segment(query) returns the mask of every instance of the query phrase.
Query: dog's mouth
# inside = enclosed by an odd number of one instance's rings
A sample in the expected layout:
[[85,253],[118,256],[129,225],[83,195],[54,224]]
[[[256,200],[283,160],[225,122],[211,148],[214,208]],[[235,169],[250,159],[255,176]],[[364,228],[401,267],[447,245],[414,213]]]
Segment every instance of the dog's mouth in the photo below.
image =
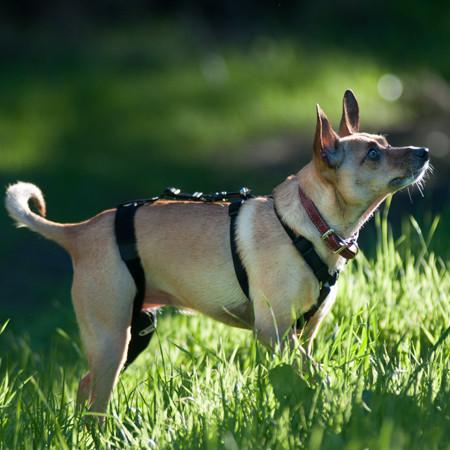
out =
[[392,188],[399,189],[406,187],[421,180],[428,169],[429,165],[428,160],[421,168],[411,172],[409,175],[398,177],[393,178],[389,183]]

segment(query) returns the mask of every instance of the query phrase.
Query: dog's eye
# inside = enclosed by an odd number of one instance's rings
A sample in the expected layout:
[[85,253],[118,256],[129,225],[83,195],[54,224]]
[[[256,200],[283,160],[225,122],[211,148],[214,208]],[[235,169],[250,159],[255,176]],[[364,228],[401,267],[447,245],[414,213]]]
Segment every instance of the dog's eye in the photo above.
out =
[[379,159],[380,157],[380,151],[376,148],[370,148],[368,151],[367,156],[369,160],[375,161]]

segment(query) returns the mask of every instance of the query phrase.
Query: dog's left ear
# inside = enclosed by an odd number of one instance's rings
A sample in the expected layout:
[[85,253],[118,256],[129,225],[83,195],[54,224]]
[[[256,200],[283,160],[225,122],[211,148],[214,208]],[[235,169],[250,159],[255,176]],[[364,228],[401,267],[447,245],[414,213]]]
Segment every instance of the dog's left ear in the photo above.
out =
[[317,105],[317,121],[314,145],[314,157],[317,163],[325,163],[327,167],[334,168],[340,165],[341,159],[341,152],[338,148],[338,142],[339,138],[333,129],[326,115],[319,105]]
[[339,132],[340,137],[344,137],[350,135],[350,134],[359,132],[359,107],[356,98],[351,90],[346,90],[343,100],[343,108],[342,115]]

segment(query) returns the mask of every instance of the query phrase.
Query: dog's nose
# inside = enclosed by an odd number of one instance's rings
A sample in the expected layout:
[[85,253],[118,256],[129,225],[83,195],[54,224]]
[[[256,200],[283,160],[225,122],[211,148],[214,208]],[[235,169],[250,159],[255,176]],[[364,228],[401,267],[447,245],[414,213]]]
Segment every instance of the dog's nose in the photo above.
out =
[[413,154],[417,157],[423,160],[428,160],[429,156],[429,149],[425,147],[413,147]]

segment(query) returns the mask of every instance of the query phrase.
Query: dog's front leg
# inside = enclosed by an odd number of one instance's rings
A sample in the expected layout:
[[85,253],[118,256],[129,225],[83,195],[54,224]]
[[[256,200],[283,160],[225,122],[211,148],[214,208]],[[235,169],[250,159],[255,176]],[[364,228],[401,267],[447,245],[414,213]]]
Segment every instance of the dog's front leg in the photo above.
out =
[[253,296],[254,308],[254,318],[255,316],[254,328],[257,338],[264,344],[272,348],[281,350],[284,348],[286,335],[290,332],[293,322],[292,314],[286,308],[280,307],[282,303],[275,301],[270,301],[267,295],[259,291],[258,295]]
[[307,351],[308,355],[311,355],[313,343],[316,335],[323,320],[327,314],[328,314],[336,299],[337,290],[334,286],[325,301],[320,308],[316,313],[309,321],[305,326],[301,333],[307,343]]
[[[277,347],[282,349],[287,338],[288,344],[291,349],[297,351],[299,350],[306,355],[310,355],[312,350],[312,345],[321,323],[331,308],[336,298],[336,288],[334,287],[318,311],[302,329],[295,329],[294,325],[301,314],[298,310],[300,309],[301,301],[294,301],[297,297],[282,289],[278,288],[278,295],[274,293],[277,290],[269,285],[261,284],[261,288],[252,292],[252,300],[254,304],[254,309],[255,323],[254,327],[258,338],[261,342],[273,348]],[[313,290],[309,296],[315,297],[317,295]],[[283,286],[283,284],[279,284],[276,286]],[[308,293],[305,288],[305,293]]]

